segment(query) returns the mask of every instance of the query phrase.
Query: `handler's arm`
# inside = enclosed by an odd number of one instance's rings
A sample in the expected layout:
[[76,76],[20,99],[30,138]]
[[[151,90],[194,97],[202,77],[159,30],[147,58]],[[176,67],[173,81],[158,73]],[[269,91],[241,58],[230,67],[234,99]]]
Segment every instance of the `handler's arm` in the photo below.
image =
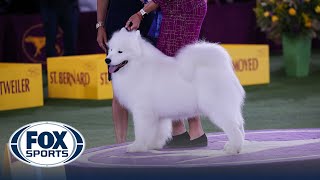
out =
[[104,28],[105,18],[106,20],[107,9],[109,2],[109,0],[97,0],[97,22],[102,24],[102,26],[98,28],[97,37],[97,41],[100,47],[106,52],[107,50],[106,45],[107,41],[107,37],[106,32]]
[[152,1],[150,1],[143,7],[145,8],[143,8],[146,13],[149,13],[155,10],[159,7],[159,5]]
[[[134,30],[138,29],[143,18],[142,13],[141,15],[140,11],[136,13],[130,17],[125,26],[128,30]],[[147,14],[155,10],[159,7],[159,5],[152,1],[149,1],[144,7],[143,9]],[[130,23],[132,23],[131,27],[130,24]]]

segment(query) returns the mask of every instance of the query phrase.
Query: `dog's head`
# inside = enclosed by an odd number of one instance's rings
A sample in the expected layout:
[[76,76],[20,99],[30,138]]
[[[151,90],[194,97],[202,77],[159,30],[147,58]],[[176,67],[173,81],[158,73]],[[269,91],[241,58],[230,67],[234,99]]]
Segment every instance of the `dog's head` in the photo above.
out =
[[109,73],[115,73],[128,64],[133,62],[135,60],[140,58],[137,58],[141,55],[142,51],[140,43],[141,43],[142,38],[140,34],[140,31],[128,31],[124,28],[123,28],[119,31],[114,33],[108,44],[109,46],[106,62],[109,66]]

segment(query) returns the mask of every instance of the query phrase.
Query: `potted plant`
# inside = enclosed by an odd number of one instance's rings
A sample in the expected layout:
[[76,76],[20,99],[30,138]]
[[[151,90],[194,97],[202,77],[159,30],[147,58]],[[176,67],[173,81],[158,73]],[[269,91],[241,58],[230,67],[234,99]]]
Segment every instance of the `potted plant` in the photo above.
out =
[[301,77],[307,76],[309,74],[309,70],[311,51],[311,40],[318,36],[320,28],[320,0],[258,0],[254,11],[256,15],[257,24],[263,32],[266,32],[268,38],[275,40],[281,38],[282,42],[284,63],[286,72],[288,76]]

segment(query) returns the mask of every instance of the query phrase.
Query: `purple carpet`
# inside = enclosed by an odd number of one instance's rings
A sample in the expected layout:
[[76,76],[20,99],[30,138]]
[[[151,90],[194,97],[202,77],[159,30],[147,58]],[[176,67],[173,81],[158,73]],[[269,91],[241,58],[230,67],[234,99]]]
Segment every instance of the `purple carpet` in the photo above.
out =
[[159,150],[154,150],[143,153],[126,153],[126,147],[128,144],[123,144],[99,147],[86,150],[77,160],[66,166],[76,168],[76,167],[91,168],[109,168],[132,167],[214,167],[261,164],[271,163],[292,162],[307,160],[313,160],[320,161],[320,129],[292,129],[288,130],[270,130],[246,131],[246,140],[244,144],[242,152],[238,155],[228,155],[223,151],[223,147],[227,139],[224,133],[214,133],[208,134],[208,146],[204,148],[165,149]]

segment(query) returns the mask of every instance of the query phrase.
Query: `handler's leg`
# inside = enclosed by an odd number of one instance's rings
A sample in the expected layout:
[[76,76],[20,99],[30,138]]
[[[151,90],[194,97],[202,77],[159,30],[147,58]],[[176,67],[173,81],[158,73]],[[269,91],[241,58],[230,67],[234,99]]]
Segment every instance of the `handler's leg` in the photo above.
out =
[[199,116],[193,118],[189,118],[188,120],[189,126],[189,130],[190,140],[193,140],[202,136],[204,133],[202,126],[201,121]]
[[186,129],[184,124],[183,121],[175,121],[173,122],[172,123],[172,136],[175,136],[180,135],[186,132]]
[[116,143],[124,143],[126,140],[128,125],[128,111],[122,106],[120,104],[116,97],[114,97],[112,103],[112,112],[114,125],[114,129],[116,138]]
[[172,138],[168,143],[167,141],[166,147],[171,148],[175,148],[184,147],[188,146],[190,139],[190,137],[188,133],[185,128],[185,126],[182,120],[178,120],[180,121],[173,121],[172,124]]
[[207,138],[202,128],[200,117],[196,117],[188,119],[189,125],[189,134],[186,130],[183,121],[172,122],[173,131],[172,134],[173,136],[171,141],[167,143],[166,147],[172,148],[189,147],[200,147],[207,146]]
[[190,143],[190,147],[200,147],[207,146],[208,142],[207,136],[206,135],[203,130],[200,118],[198,115],[197,117],[191,118],[188,119],[189,127]]

